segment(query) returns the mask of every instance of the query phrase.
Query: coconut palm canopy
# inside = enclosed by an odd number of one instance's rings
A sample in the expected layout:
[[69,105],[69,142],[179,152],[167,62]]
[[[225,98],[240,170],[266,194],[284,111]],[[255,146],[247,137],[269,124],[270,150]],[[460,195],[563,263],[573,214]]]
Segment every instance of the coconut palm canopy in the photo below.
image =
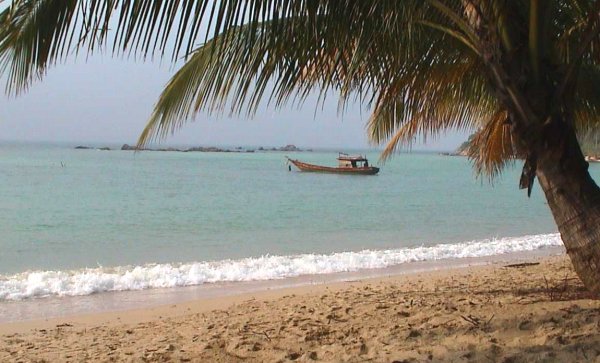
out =
[[589,174],[575,132],[596,126],[600,111],[600,0],[329,0],[250,0],[244,1],[134,0],[5,0],[6,8],[0,14],[0,71],[8,76],[8,91],[17,93],[44,75],[49,66],[76,53],[92,53],[104,49],[141,58],[158,57],[186,60],[164,90],[139,141],[140,145],[175,131],[202,110],[214,112],[254,113],[259,102],[266,99],[276,106],[291,102],[301,102],[315,90],[324,97],[334,91],[339,94],[340,107],[355,97],[372,108],[367,130],[373,143],[387,143],[382,157],[390,156],[400,145],[410,144],[416,137],[428,138],[449,129],[477,129],[469,150],[477,171],[493,176],[517,156],[525,159],[520,186],[531,191],[534,179],[538,178],[574,266],[587,287],[600,295],[600,190]]
[[78,52],[92,52],[104,49],[143,57],[168,55],[173,61],[183,56],[186,61],[165,88],[139,141],[143,145],[156,136],[163,137],[175,130],[201,110],[254,113],[258,103],[266,98],[278,106],[291,101],[301,102],[315,89],[324,96],[332,90],[339,92],[341,105],[354,96],[373,107],[367,128],[371,139],[377,144],[389,141],[382,155],[387,158],[399,145],[409,144],[418,136],[428,138],[448,129],[478,129],[471,151],[477,170],[494,174],[517,153],[507,127],[514,120],[494,89],[487,57],[527,69],[541,88],[548,83],[560,83],[565,77],[565,68],[574,67],[567,85],[570,95],[574,94],[571,110],[576,126],[581,129],[594,124],[599,116],[600,95],[593,86],[600,84],[600,42],[597,36],[587,40],[590,31],[597,33],[597,15],[592,12],[595,2],[578,0],[544,2],[543,6],[536,1],[259,1],[171,1],[15,0],[0,14],[0,69],[8,75],[8,90],[18,92],[43,75],[49,66]]

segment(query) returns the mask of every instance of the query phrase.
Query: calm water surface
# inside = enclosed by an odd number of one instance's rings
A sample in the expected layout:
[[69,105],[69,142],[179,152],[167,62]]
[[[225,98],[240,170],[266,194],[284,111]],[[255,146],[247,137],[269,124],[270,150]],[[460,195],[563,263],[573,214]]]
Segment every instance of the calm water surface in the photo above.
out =
[[[475,178],[467,158],[441,156],[434,154],[401,154],[385,164],[378,176],[344,176],[289,172],[282,153],[199,153],[78,150],[62,146],[0,144],[0,274],[11,274],[31,270],[65,270],[87,267],[133,265],[152,263],[207,261],[273,255],[388,249],[502,237],[554,233],[556,228],[537,184],[530,200],[518,187],[518,167],[510,168],[492,184]],[[337,154],[333,152],[289,153],[289,156],[313,163],[334,165]],[[368,152],[371,163],[376,164],[378,153]],[[592,174],[597,177],[600,169],[592,164]]]

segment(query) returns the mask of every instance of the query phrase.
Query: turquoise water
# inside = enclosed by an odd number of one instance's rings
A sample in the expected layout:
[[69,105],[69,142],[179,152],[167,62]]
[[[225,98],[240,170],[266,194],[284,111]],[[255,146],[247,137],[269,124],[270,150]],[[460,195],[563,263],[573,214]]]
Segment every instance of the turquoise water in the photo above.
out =
[[[201,261],[258,256],[266,254],[283,255],[314,252],[322,253],[430,245],[494,237],[529,235],[552,232],[556,229],[538,187],[529,200],[517,187],[518,168],[510,169],[492,185],[475,179],[469,161],[465,158],[440,156],[433,154],[401,154],[385,164],[378,176],[343,176],[288,172],[283,153],[195,153],[76,150],[63,146],[5,145],[0,148],[0,168],[2,172],[0,218],[0,273],[15,273],[24,271],[171,262]],[[306,152],[289,155],[313,163],[335,164],[336,152]],[[367,154],[374,163],[379,154],[372,152]]]
[[[172,272],[143,269],[144,279],[137,277],[117,288],[113,279],[136,275],[125,267],[168,264],[176,267],[185,263],[233,260],[233,265],[219,266],[218,275],[197,277],[204,265],[178,270],[177,276],[185,275],[186,281],[161,282],[160,286],[234,280],[253,271],[248,265],[273,264],[269,274],[260,274],[256,278],[293,275],[292,267],[278,271],[290,261],[252,259],[236,264],[242,258],[268,256],[286,256],[343,252],[394,250],[508,237],[535,236],[556,233],[556,228],[537,184],[531,198],[517,188],[519,167],[510,168],[492,184],[475,178],[467,158],[414,153],[399,155],[383,165],[378,176],[347,176],[289,172],[284,155],[319,164],[335,165],[336,152],[194,153],[75,150],[70,146],[0,144],[0,231],[0,290],[7,289],[5,296],[42,296],[66,281],[77,269],[101,267],[101,283],[93,282],[86,293],[116,289],[153,287],[142,281],[161,279]],[[381,265],[351,253],[341,262],[359,268]],[[315,261],[308,271],[328,270]],[[376,164],[378,152],[367,152],[372,164]],[[47,271],[59,271],[64,275],[48,277]],[[20,274],[28,271],[43,272],[47,275]],[[598,177],[600,170],[592,164],[592,174]],[[426,256],[436,256],[438,250],[427,251]],[[238,277],[224,276],[236,269]]]

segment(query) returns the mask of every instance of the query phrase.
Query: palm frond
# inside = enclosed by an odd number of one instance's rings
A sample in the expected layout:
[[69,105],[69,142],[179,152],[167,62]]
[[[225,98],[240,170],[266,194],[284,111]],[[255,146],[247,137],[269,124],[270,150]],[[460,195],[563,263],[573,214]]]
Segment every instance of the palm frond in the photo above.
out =
[[[254,113],[260,101],[266,98],[277,107],[292,101],[301,102],[315,90],[323,97],[331,89],[340,91],[342,108],[347,96],[356,92],[369,93],[383,86],[400,69],[406,68],[406,64],[424,58],[422,52],[431,53],[431,45],[407,48],[404,44],[413,44],[413,42],[396,42],[400,37],[423,36],[414,29],[412,34],[406,33],[406,19],[394,19],[374,24],[370,18],[377,9],[384,19],[386,8],[373,8],[369,10],[350,7],[348,15],[337,20],[344,22],[352,21],[342,27],[331,19],[332,15],[319,14],[290,17],[258,23],[248,23],[221,33],[193,52],[187,62],[171,80],[163,92],[147,126],[139,140],[140,146],[148,142],[155,136],[164,137],[175,130],[201,110],[212,112],[222,112],[227,106],[233,114],[245,111],[250,115]],[[436,31],[429,38],[429,42],[443,43],[444,34]],[[401,18],[402,14],[389,13],[397,18]],[[452,50],[456,57],[459,52]]]
[[[534,71],[541,78],[535,82],[538,88],[553,87],[564,79],[570,80],[566,88],[574,90],[573,111],[577,125],[582,129],[598,121],[597,68],[600,64],[600,37],[586,36],[590,29],[598,32],[598,1],[584,0],[552,1],[543,12],[532,12],[531,1],[406,0],[402,1],[255,0],[247,1],[168,0],[13,0],[9,7],[0,12],[0,74],[7,75],[9,92],[24,90],[34,80],[42,77],[49,66],[74,53],[111,48],[115,54],[128,54],[141,58],[170,55],[173,61],[182,56],[186,61],[164,90],[139,141],[141,145],[156,137],[165,137],[203,110],[210,112],[254,113],[260,102],[266,100],[277,107],[292,102],[302,102],[316,90],[322,99],[332,91],[338,92],[341,110],[353,94],[374,108],[368,126],[371,142],[379,144],[389,141],[382,157],[387,158],[401,145],[409,145],[417,137],[429,138],[447,129],[480,129],[475,146],[482,148],[480,159],[474,159],[477,171],[493,175],[514,156],[508,150],[506,126],[500,121],[508,108],[502,102],[514,104],[518,112],[528,105],[514,92],[526,93],[527,82],[522,80],[523,71]],[[511,79],[505,88],[493,94],[494,82],[503,82],[503,77]],[[504,68],[501,76],[491,64]],[[584,48],[579,45],[581,39],[589,39]],[[574,76],[563,77],[563,68]],[[532,113],[519,112],[524,120]]]
[[57,44],[69,44],[73,39],[73,34],[69,27],[76,13],[77,1],[42,1],[24,0],[17,2],[18,6],[13,5],[0,13],[0,74],[8,72],[7,91],[15,91],[25,89],[34,78],[41,77],[52,61],[63,55]]
[[[388,2],[320,1],[301,2],[290,0],[220,1],[174,0],[169,1],[139,0],[13,0],[11,5],[0,13],[0,56],[5,64],[10,64],[10,84],[23,88],[36,76],[40,76],[48,65],[59,60],[67,54],[82,50],[93,52],[110,43],[115,53],[125,53],[145,57],[170,52],[172,61],[178,59],[180,55],[187,57],[199,44],[219,35],[227,33],[232,34],[229,30],[249,24],[247,32],[251,34],[259,31],[264,23],[270,23],[276,37],[293,41],[285,46],[303,45],[290,37],[289,30],[303,26],[311,33],[318,32],[326,28],[331,36],[345,37],[347,31],[361,30],[372,36],[374,29],[388,28],[392,25],[406,28],[407,21],[397,21],[413,16],[424,5],[414,2],[392,3]],[[318,25],[317,18],[327,16],[329,22]],[[228,48],[232,40],[219,43],[222,48]],[[247,40],[254,45],[254,40],[250,35]],[[20,54],[26,50],[33,55]],[[302,55],[302,50],[298,49],[297,55]],[[304,22],[313,27],[304,26]],[[374,18],[381,21],[373,22]]]
[[370,139],[376,144],[389,140],[380,157],[384,160],[389,157],[402,145],[410,145],[417,137],[421,137],[426,141],[428,137],[435,136],[448,129],[466,130],[478,128],[485,119],[486,121],[497,107],[495,99],[488,88],[488,84],[482,76],[481,65],[476,58],[467,59],[460,64],[444,58],[439,60],[440,64],[435,64],[420,68],[399,79],[380,95],[376,102],[374,111],[368,123]]
[[598,92],[600,84],[600,66],[588,65],[584,65],[579,69],[577,83],[575,89],[575,94],[573,98],[573,111],[575,127],[578,133],[585,133],[590,130],[597,130],[600,125],[600,92]]
[[507,121],[508,119],[508,111],[500,109],[486,122],[484,123],[482,128],[476,132],[471,140],[467,153],[469,157],[474,163],[475,170],[478,175],[487,175],[490,179],[499,174],[505,166],[517,157],[514,147],[510,131],[510,126]]
[[555,21],[552,22],[553,28],[550,33],[555,34],[554,51],[562,63],[569,64],[578,61],[577,57],[580,56],[583,64],[600,64],[600,37],[596,36],[591,37],[583,52],[580,55],[582,42],[591,31],[598,31],[598,21],[600,17],[599,10],[599,3],[586,0],[570,0],[558,2],[558,8],[555,14]]

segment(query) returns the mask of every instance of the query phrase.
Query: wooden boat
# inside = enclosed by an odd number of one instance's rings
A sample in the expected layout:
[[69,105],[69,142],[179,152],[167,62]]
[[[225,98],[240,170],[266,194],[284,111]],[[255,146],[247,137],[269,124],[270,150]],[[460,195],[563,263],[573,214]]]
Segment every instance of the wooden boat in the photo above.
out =
[[376,175],[379,171],[378,167],[369,166],[367,158],[361,155],[356,155],[356,156],[340,153],[337,159],[339,163],[338,167],[322,166],[303,162],[287,157],[288,161],[302,171],[307,172],[333,173],[337,174],[360,175]]

